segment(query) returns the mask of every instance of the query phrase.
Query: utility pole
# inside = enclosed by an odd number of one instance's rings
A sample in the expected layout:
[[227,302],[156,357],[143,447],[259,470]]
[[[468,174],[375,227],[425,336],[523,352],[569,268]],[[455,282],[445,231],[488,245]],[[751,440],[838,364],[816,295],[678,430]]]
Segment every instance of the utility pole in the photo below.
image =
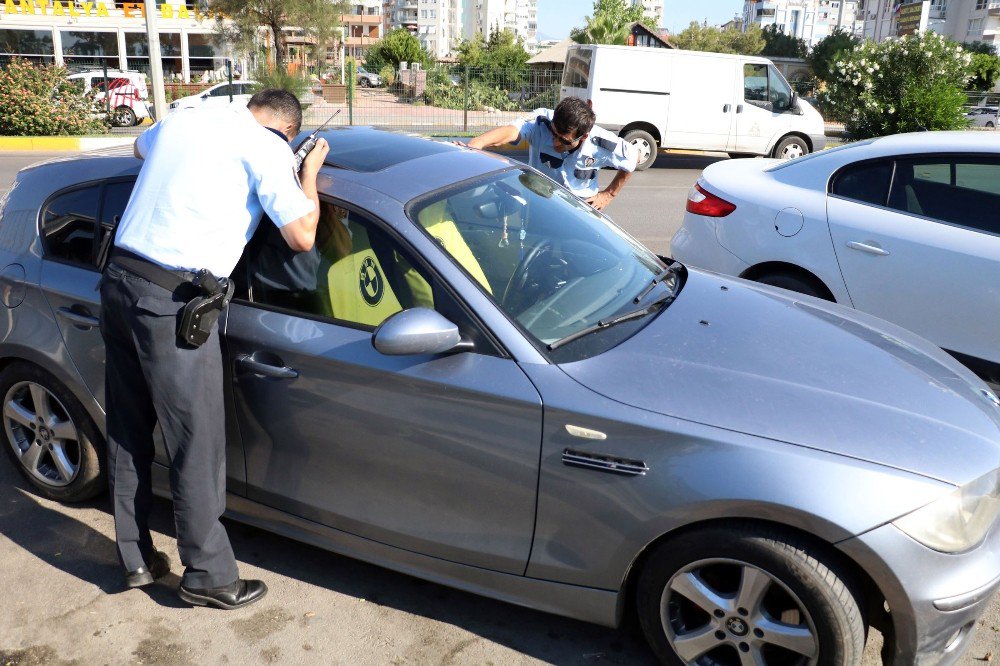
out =
[[163,120],[166,116],[167,108],[165,98],[159,35],[156,22],[157,3],[153,0],[144,0],[144,4],[150,64],[150,74],[154,106],[154,114],[157,121]]

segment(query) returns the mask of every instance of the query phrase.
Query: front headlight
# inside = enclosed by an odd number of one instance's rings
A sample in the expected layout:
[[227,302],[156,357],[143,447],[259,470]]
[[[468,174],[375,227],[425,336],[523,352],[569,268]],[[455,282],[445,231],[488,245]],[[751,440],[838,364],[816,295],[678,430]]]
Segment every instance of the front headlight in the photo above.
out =
[[984,539],[1000,512],[1000,468],[957,489],[946,496],[892,522],[895,526],[914,539],[932,549],[947,553],[956,553],[971,549]]

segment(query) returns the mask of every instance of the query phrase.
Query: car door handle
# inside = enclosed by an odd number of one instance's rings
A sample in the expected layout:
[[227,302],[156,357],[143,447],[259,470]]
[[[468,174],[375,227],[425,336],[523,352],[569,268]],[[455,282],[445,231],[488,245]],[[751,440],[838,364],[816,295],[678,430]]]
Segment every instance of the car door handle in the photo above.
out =
[[97,327],[101,324],[99,318],[65,307],[57,308],[57,315],[76,326],[87,328],[92,328]]
[[736,113],[738,114],[743,112],[743,108],[744,108],[742,104],[738,104],[736,107]]
[[731,108],[731,105],[729,104],[725,104],[723,107],[723,113],[729,113]]
[[875,244],[864,243],[855,241],[847,242],[847,247],[864,252],[880,256],[886,256],[891,253]]
[[248,355],[240,355],[237,359],[237,365],[242,369],[257,375],[287,379],[293,379],[299,377],[299,372],[286,366],[277,366],[264,363],[256,360]]

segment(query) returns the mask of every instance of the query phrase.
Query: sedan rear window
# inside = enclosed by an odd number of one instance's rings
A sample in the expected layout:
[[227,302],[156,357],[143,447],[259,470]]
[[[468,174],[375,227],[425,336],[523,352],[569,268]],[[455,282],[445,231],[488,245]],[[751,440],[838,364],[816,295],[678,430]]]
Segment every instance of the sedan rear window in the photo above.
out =
[[877,162],[867,162],[849,166],[837,174],[831,186],[831,194],[853,200],[876,205],[885,206],[887,202],[893,167],[891,161],[881,161]]

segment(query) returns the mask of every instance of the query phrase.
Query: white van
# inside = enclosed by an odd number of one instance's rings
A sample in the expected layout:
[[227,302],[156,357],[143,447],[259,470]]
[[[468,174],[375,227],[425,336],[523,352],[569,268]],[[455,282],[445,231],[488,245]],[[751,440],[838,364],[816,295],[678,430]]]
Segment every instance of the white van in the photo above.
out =
[[763,155],[789,159],[822,149],[826,142],[822,116],[795,93],[770,60],[760,57],[646,47],[595,45],[572,45],[568,50],[559,97],[576,96],[591,100],[600,126],[615,132],[638,147],[640,155],[639,169],[646,169],[654,162],[659,148],[691,149],[728,152],[732,156]]

